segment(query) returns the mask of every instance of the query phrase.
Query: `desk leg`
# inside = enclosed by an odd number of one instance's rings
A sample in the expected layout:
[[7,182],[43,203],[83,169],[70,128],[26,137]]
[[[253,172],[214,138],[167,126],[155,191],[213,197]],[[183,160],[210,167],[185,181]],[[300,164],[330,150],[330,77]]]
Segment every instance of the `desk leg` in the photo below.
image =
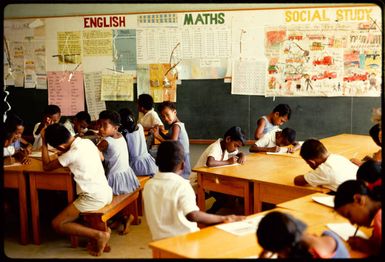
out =
[[253,196],[254,202],[254,213],[257,213],[262,211],[262,203],[260,197],[260,184],[258,182],[254,182],[254,187],[253,192],[254,198]]
[[27,206],[26,185],[26,181],[23,173],[18,176],[18,186],[19,184],[18,191],[19,202],[20,214],[20,222],[21,240],[21,244],[26,245],[28,242],[28,217]]
[[202,185],[203,185],[203,175],[200,173],[197,174],[198,180],[197,197],[198,206],[201,211],[205,212],[206,209],[205,204],[205,194],[204,189]]
[[30,188],[31,211],[32,219],[32,224],[33,238],[34,244],[39,245],[40,245],[40,236],[39,231],[40,233],[40,229],[39,220],[40,222],[39,215],[39,207],[38,192],[36,188],[36,186],[35,175],[31,174],[30,174],[29,178]]

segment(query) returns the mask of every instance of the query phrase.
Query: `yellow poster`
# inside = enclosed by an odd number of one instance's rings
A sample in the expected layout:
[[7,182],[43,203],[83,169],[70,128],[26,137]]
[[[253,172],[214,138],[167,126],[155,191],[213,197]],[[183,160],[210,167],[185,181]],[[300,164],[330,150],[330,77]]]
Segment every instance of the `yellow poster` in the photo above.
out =
[[77,32],[58,32],[57,35],[58,50],[58,54],[54,55],[54,56],[58,57],[59,64],[80,64],[81,62],[81,35],[80,31],[75,31]]
[[88,31],[83,31],[83,55],[86,56],[111,56],[112,54],[112,30],[86,30]]
[[133,76],[120,73],[114,74],[102,74],[101,95],[101,101],[133,101]]
[[176,102],[176,86],[177,74],[174,74],[174,70],[170,70],[170,64],[150,64],[150,94],[153,98],[155,103],[159,103],[165,101],[169,101]]

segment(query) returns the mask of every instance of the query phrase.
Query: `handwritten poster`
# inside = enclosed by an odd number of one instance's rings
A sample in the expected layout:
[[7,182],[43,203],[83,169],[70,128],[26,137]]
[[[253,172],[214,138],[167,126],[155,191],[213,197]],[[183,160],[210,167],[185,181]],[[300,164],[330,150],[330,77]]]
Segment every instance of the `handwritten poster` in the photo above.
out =
[[83,55],[86,56],[111,56],[112,54],[112,30],[86,30],[82,32],[83,40]]
[[81,63],[81,34],[80,30],[75,32],[58,32],[57,35],[58,54],[53,55],[58,57],[59,64],[77,64]]
[[101,100],[106,101],[133,101],[133,76],[121,73],[116,73],[112,74],[102,74],[101,93]]
[[125,30],[113,30],[113,58],[115,65],[115,69],[120,71],[135,70],[136,68],[136,30],[132,29]]
[[144,94],[149,94],[150,92],[150,82],[149,65],[147,64],[138,64],[137,67],[137,95],[139,98],[139,95]]
[[80,111],[84,111],[84,101],[83,78],[83,73],[80,71],[71,72],[49,71],[47,75],[48,79],[48,104],[54,104],[59,106],[61,110],[62,115],[67,116],[71,116],[75,115]]
[[84,80],[85,92],[86,98],[87,110],[90,115],[92,120],[97,120],[98,116],[101,111],[106,110],[106,104],[105,102],[101,100],[101,83],[102,73],[100,72],[94,72],[92,73],[85,73],[84,76]]

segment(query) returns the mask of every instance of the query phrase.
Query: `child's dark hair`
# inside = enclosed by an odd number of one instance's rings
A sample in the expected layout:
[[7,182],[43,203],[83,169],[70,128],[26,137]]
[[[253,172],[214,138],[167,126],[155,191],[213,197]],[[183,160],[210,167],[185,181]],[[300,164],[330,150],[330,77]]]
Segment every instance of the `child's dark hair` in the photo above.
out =
[[225,139],[229,136],[232,141],[238,141],[242,142],[242,145],[244,145],[246,141],[245,134],[241,129],[241,128],[237,126],[234,126],[229,129],[229,131],[228,129],[224,135],[224,139]]
[[56,105],[52,104],[53,105],[49,105],[44,109],[43,114],[43,116],[51,116],[58,113],[61,113],[60,107]]
[[176,108],[175,103],[169,101],[165,101],[161,103],[158,107],[158,112],[162,112],[164,109],[168,107],[169,108],[172,110],[176,110]]
[[177,171],[176,169],[179,164],[184,161],[184,150],[182,144],[178,141],[167,140],[163,142],[159,146],[156,158],[156,163],[159,168],[160,173],[161,172],[173,172]]
[[306,224],[299,220],[288,214],[277,211],[272,211],[263,217],[260,222],[256,233],[258,242],[263,249],[276,253],[285,250],[289,251],[288,257],[312,257],[308,250],[308,245],[301,240],[303,234],[306,229]]
[[24,123],[22,119],[14,113],[10,112],[8,112],[7,115],[7,117],[4,124],[5,128],[6,129],[12,132],[16,131],[16,128],[21,125],[22,126],[24,126]]
[[372,126],[369,131],[369,134],[375,143],[379,146],[381,146],[381,143],[379,139],[380,124],[375,124],[377,125]]
[[113,110],[105,110],[99,113],[99,119],[106,119],[110,121],[113,125],[119,126],[121,123],[120,114]]
[[56,148],[60,145],[65,143],[68,142],[68,141],[71,136],[71,135],[67,128],[63,125],[59,123],[57,123],[47,126],[45,133],[45,138],[47,143],[53,147]]
[[293,144],[295,142],[296,138],[296,131],[294,129],[288,128],[284,128],[282,131],[282,136],[291,144]]
[[365,181],[369,183],[373,183],[377,181],[377,180],[381,178],[381,173],[382,169],[381,167],[381,163],[372,159],[370,159],[365,162],[358,168],[357,175],[357,180],[361,180]]
[[375,201],[381,201],[381,193],[376,190],[369,190],[369,189],[362,180],[348,180],[339,185],[337,189],[334,200],[334,208],[335,210],[347,204],[355,202],[354,201],[354,195],[358,194],[362,195],[366,195]]
[[291,109],[289,105],[287,104],[279,104],[273,109],[273,113],[278,112],[279,114],[279,116],[283,116],[287,115],[287,118],[290,119],[291,113]]
[[151,110],[153,108],[154,104],[154,102],[152,96],[148,94],[140,94],[138,98],[138,105],[142,107],[147,110]]
[[300,152],[300,156],[305,160],[313,160],[320,157],[328,152],[326,148],[319,140],[313,139],[308,139],[302,144]]
[[79,111],[81,112],[78,112],[75,116],[76,119],[82,121],[84,121],[82,120],[86,121],[87,124],[90,124],[91,122],[91,118],[88,112],[84,111]]
[[119,110],[119,114],[121,119],[121,125],[119,129],[120,132],[123,133],[127,132],[131,133],[136,130],[137,126],[134,116],[131,110],[127,108],[123,108]]

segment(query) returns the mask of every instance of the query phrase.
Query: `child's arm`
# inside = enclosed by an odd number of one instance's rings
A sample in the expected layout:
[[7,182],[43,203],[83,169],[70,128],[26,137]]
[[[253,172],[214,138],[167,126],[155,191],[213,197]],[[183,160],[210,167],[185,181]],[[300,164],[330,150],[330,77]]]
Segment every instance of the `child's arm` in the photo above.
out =
[[213,167],[226,165],[238,163],[236,162],[239,160],[238,156],[235,156],[231,157],[227,160],[219,161],[221,160],[214,160],[216,159],[212,156],[210,156],[207,158],[206,165],[208,167]]
[[371,239],[366,239],[359,237],[355,236],[357,237],[350,237],[347,242],[348,242],[349,246],[354,250],[356,250],[360,251],[369,255],[376,255],[380,253],[380,247],[379,243],[374,243],[376,242],[369,240]]
[[236,156],[238,157],[238,161],[237,162],[241,164],[243,164],[246,160],[245,154],[243,152],[239,152]]
[[300,149],[301,148],[301,144],[296,141],[292,143],[293,147],[288,147],[288,153],[292,153]]
[[304,186],[309,185],[306,180],[305,181],[304,175],[299,175],[295,177],[294,180],[294,184],[298,186]]
[[186,217],[189,221],[206,224],[206,225],[222,223],[238,221],[246,219],[245,218],[245,216],[230,215],[224,216],[212,214],[209,214],[205,212],[199,211],[192,211],[186,215]]
[[250,152],[277,152],[281,149],[280,148],[279,146],[269,147],[258,147],[257,145],[253,144],[249,149]]
[[108,142],[104,139],[102,139],[97,145],[98,148],[100,152],[105,152],[107,150],[108,146]]
[[51,161],[48,152],[48,147],[47,143],[45,139],[45,128],[41,130],[42,145],[41,149],[42,151],[42,155],[43,169],[46,171],[57,169],[57,168],[62,167],[62,166],[57,158]]
[[259,139],[264,135],[263,132],[264,129],[266,124],[266,120],[264,118],[260,118],[257,122],[257,127],[255,131],[254,137],[257,141]]
[[28,159],[28,153],[29,155],[28,151],[27,151],[23,148],[22,147],[19,151],[14,154],[14,158],[19,162],[23,164],[29,164],[31,161],[29,157]]
[[20,138],[20,142],[22,147],[25,149],[28,154],[31,154],[32,152],[32,146],[33,148],[32,144],[31,144],[23,138]]

